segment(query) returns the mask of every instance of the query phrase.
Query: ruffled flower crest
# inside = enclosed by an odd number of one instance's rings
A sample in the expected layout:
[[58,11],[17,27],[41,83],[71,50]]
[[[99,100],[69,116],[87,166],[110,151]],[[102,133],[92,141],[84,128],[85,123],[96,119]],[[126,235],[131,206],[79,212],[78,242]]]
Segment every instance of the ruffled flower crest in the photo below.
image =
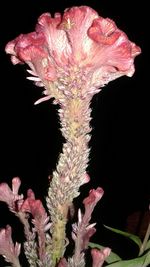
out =
[[56,103],[63,104],[66,99],[78,97],[82,99],[99,92],[101,88],[110,81],[124,75],[132,76],[134,72],[134,59],[140,52],[140,48],[130,41],[127,37],[125,33],[118,29],[115,23],[110,19],[101,17],[91,8],[86,6],[74,7],[65,10],[63,15],[56,13],[53,19],[49,13],[43,14],[38,20],[35,32],[27,34],[22,34],[14,40],[8,43],[6,47],[6,52],[12,55],[11,58],[13,64],[22,63],[27,63],[31,69],[27,71],[33,76],[27,78],[36,82],[36,85],[45,87],[45,97],[36,103],[55,97]]

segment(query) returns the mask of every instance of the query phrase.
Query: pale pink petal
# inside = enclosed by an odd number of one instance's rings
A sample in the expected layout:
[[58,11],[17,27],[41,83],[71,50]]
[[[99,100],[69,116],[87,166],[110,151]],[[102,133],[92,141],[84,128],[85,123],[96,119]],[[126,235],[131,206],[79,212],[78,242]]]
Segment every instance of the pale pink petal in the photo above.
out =
[[87,33],[89,27],[91,26],[93,19],[97,18],[98,16],[97,12],[90,8],[85,6],[80,6],[82,7],[73,7],[69,9],[67,9],[64,13],[61,24],[60,24],[59,28],[64,30],[67,34],[69,41],[70,41],[73,53],[73,61],[76,63],[80,64],[82,60],[84,60],[88,55],[92,46],[92,42],[88,36]]
[[61,15],[60,13],[56,13],[53,19],[49,13],[44,13],[46,14],[41,15],[39,19],[38,18],[38,23],[36,27],[37,32],[41,32],[44,34],[50,56],[52,57],[54,62],[55,62],[61,66],[68,64],[69,57],[71,56],[71,48],[67,37],[65,32],[59,29],[59,27],[58,27],[61,21]]

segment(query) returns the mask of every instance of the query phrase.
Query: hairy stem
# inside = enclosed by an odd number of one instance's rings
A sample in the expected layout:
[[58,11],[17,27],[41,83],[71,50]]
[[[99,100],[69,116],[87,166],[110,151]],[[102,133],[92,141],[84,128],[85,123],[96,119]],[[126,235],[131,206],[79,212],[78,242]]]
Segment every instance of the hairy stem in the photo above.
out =
[[65,230],[67,219],[68,209],[73,199],[79,195],[79,187],[86,182],[86,170],[89,158],[89,152],[88,143],[90,139],[89,133],[91,129],[90,129],[89,125],[90,119],[90,98],[86,101],[80,98],[76,97],[68,100],[63,108],[59,110],[60,121],[62,126],[61,131],[66,140],[63,146],[56,169],[57,170],[53,172],[53,176],[48,193],[47,201],[47,205],[49,209],[51,217],[52,223],[52,232],[51,230],[52,238],[51,253],[54,266],[64,254],[65,240]]

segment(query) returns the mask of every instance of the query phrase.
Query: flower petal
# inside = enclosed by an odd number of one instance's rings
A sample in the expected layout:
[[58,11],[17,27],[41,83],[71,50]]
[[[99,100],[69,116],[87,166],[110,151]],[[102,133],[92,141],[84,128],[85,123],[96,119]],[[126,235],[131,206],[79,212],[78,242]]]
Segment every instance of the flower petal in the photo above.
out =
[[6,52],[11,54],[11,59],[13,64],[22,63],[27,63],[31,69],[30,72],[35,77],[31,78],[36,85],[45,87],[45,97],[36,102],[36,104],[54,97],[54,103],[64,103],[68,99],[77,96],[83,99],[90,97],[99,92],[101,87],[113,80],[124,75],[131,77],[134,72],[134,58],[141,52],[140,48],[130,41],[124,32],[117,27],[113,20],[99,16],[98,13],[91,8],[86,6],[74,7],[65,10],[62,17],[60,13],[56,13],[53,19],[49,13],[45,13],[39,17],[35,31],[28,34],[21,34],[14,40],[8,43],[6,47]]
[[37,32],[41,32],[44,34],[48,49],[50,55],[54,62],[56,61],[57,64],[61,66],[65,64],[65,65],[68,64],[68,61],[71,54],[71,48],[67,38],[66,33],[62,30],[59,29],[59,25],[61,22],[61,15],[60,13],[56,13],[53,19],[49,13],[45,13],[39,17],[37,27],[36,25],[36,30]]
[[69,41],[70,41],[73,52],[73,61],[76,63],[80,64],[81,60],[83,60],[87,56],[90,51],[92,42],[91,41],[87,34],[88,28],[91,26],[93,19],[97,18],[98,16],[97,12],[90,8],[86,6],[82,6],[80,7],[73,7],[69,9],[66,9],[63,16],[61,24],[60,24],[59,28],[64,30],[67,34]]

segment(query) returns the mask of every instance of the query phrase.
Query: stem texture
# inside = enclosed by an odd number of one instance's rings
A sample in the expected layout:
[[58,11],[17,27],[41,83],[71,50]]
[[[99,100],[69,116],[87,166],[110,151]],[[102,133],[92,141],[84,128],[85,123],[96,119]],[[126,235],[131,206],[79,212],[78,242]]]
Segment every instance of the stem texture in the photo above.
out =
[[49,188],[47,200],[47,204],[49,211],[51,215],[52,225],[51,231],[52,237],[51,251],[50,251],[54,266],[64,254],[65,240],[65,231],[66,225],[69,206],[70,206],[74,198],[79,195],[79,187],[84,183],[88,182],[88,177],[86,173],[86,169],[88,164],[89,158],[89,150],[88,143],[90,139],[89,133],[91,130],[89,123],[91,118],[90,115],[91,110],[90,107],[90,99],[84,100],[83,99],[76,97],[66,100],[65,106],[58,111],[59,113],[62,133],[66,141],[63,145],[62,152],[59,157],[58,163],[56,167],[56,171],[53,172],[53,177]]

